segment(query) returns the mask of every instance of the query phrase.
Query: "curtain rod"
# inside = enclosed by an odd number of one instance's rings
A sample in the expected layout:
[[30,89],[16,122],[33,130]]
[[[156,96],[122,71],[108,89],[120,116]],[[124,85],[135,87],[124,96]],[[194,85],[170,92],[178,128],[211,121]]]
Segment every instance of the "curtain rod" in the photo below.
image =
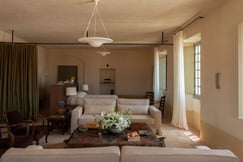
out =
[[195,18],[189,22],[185,24],[180,26],[178,29],[178,30],[175,31],[182,31],[183,30],[192,24],[196,21],[200,19],[201,19],[205,18],[203,16],[199,16]]
[[[88,43],[72,43],[62,42],[64,43],[54,42],[47,43],[39,42],[40,43],[34,42],[33,43],[27,42],[14,42],[14,30],[11,30],[11,34],[12,38],[11,42],[0,42],[0,43],[4,43],[9,44],[7,43],[16,44],[23,44],[40,45],[88,45]],[[122,45],[129,46],[155,46],[168,45],[172,45],[173,47],[173,43],[164,43],[164,32],[162,32],[162,42],[160,43],[108,43],[104,45],[109,46],[124,46]]]
[[[163,43],[108,43],[104,45],[109,46],[120,46],[124,45],[129,46],[137,46],[135,45],[142,46],[152,46],[167,45],[173,45],[173,43],[167,43],[161,42]],[[89,45],[86,43],[64,43],[66,42],[62,43],[55,42],[49,43],[45,43],[41,42],[37,43],[21,42],[14,42],[14,44],[25,44],[40,45]],[[13,44],[13,42],[0,42],[0,43],[4,43],[8,44],[9,43]]]

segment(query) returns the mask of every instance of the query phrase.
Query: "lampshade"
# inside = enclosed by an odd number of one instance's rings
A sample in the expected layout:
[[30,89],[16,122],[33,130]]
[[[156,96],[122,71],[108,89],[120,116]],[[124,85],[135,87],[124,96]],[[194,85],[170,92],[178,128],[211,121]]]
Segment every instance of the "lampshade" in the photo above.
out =
[[105,55],[111,54],[111,52],[105,51],[100,51],[96,52],[98,53],[102,56],[107,56]]
[[90,46],[95,47],[99,47],[103,45],[105,43],[112,43],[113,41],[113,40],[109,38],[99,37],[81,37],[83,38],[79,38],[78,41],[84,43],[88,43]]
[[102,45],[103,49],[103,51],[99,51],[95,53],[99,53],[101,56],[105,56],[112,53],[108,51],[107,51],[104,45]]
[[83,84],[82,87],[83,92],[84,91],[88,91],[88,85],[87,84]]
[[66,96],[70,96],[77,95],[77,88],[75,87],[67,87],[66,90]]

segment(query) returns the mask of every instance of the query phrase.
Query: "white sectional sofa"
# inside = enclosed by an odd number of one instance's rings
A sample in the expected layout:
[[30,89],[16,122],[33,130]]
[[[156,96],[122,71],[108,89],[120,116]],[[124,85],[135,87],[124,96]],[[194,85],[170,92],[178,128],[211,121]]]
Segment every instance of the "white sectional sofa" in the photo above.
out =
[[215,150],[207,149],[209,150],[201,149],[197,149],[191,148],[193,149],[185,148],[169,148],[149,147],[145,147],[127,146],[123,146],[121,150],[121,161],[119,162],[238,162],[238,159],[231,151],[227,150]]
[[90,148],[70,149],[30,149],[12,148],[3,154],[1,158],[1,162],[99,162],[119,162],[120,160],[120,151],[119,147],[111,146],[109,147]]
[[71,120],[71,132],[73,132],[78,126],[79,125],[85,125],[85,123],[90,122],[95,120],[95,116],[99,116],[101,112],[113,112],[115,107],[117,109],[114,111],[125,111],[129,109],[132,111],[131,120],[133,122],[144,122],[148,124],[148,125],[152,125],[156,134],[160,134],[162,133],[161,128],[161,113],[156,107],[149,105],[149,99],[123,99],[119,98],[109,97],[102,98],[102,94],[98,97],[90,97],[84,98],[84,105],[82,106],[78,106],[72,111]]
[[33,149],[13,148],[9,149],[1,158],[1,162],[64,162],[125,162],[239,162],[238,158],[229,150],[204,150],[198,149],[176,148],[167,148],[153,147],[131,146],[124,146],[120,149],[121,148],[114,146],[109,147],[99,147],[89,148],[67,149]]

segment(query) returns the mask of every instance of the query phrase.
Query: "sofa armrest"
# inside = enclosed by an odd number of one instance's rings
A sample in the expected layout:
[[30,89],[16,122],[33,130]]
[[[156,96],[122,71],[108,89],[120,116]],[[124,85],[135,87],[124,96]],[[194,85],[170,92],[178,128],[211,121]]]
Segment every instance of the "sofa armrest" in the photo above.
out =
[[79,106],[76,107],[76,108],[72,110],[71,117],[71,124],[70,122],[71,128],[70,127],[71,134],[78,126],[79,118],[80,118],[83,112],[83,107]]
[[153,117],[154,121],[154,123],[156,134],[160,135],[162,134],[161,129],[161,125],[162,121],[161,112],[159,109],[152,105],[150,105],[149,108],[149,112],[152,117]]

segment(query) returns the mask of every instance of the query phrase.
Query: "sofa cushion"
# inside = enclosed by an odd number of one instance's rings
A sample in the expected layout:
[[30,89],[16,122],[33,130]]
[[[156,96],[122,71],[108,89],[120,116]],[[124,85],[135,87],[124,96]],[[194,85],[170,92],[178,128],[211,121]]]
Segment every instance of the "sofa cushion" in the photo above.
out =
[[134,115],[144,115],[148,114],[148,106],[144,105],[124,105],[118,104],[117,107],[117,111],[124,112],[129,111],[127,110],[131,110],[133,116]]
[[91,148],[65,149],[43,149],[39,150],[35,149],[32,150],[28,149],[12,148],[7,151],[1,158],[1,162],[32,162],[30,161],[39,162],[68,162],[66,161],[75,162],[109,162],[107,161],[114,162],[119,162],[120,156],[120,151],[119,147],[111,146],[109,147],[95,147]]
[[108,98],[84,98],[84,105],[111,105],[115,106],[116,102],[116,99]]
[[119,97],[116,95],[99,95],[91,94],[87,94],[89,95],[85,96],[85,98],[96,98],[109,99],[116,99]]
[[149,105],[149,99],[132,99],[118,98],[117,101],[118,104],[127,105]]
[[100,112],[105,112],[109,113],[114,111],[114,106],[112,105],[85,105],[84,112],[84,114],[91,115],[97,115],[102,113]]
[[163,162],[215,162],[238,162],[238,159],[231,151],[227,150],[202,150],[198,149],[178,148],[171,148],[149,147],[145,147],[127,146],[123,146],[121,152],[121,162]]
[[84,114],[92,115],[96,115],[102,113],[100,112],[105,112],[110,113],[108,112],[113,112],[115,107],[116,101],[117,100],[108,98],[107,99],[101,98],[85,98],[84,101]]
[[149,115],[131,115],[130,118],[132,122],[142,122],[146,123],[150,125],[150,124],[154,124],[154,119]]
[[124,111],[131,110],[133,115],[144,115],[148,114],[149,103],[149,99],[118,99],[117,102],[117,110],[121,112]]

